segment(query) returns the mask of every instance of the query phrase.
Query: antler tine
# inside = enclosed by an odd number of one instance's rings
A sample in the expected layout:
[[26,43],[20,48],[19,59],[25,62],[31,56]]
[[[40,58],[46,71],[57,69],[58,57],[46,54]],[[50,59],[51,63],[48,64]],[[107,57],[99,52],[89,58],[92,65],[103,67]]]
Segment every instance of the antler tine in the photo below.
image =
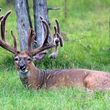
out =
[[45,24],[41,21],[45,21],[46,22],[42,16],[40,16],[40,19],[42,24],[42,28],[44,32],[44,37],[45,35],[46,31],[46,27]]
[[31,29],[29,30],[28,43],[28,51],[31,52],[31,49],[32,39],[35,34],[33,30]]
[[55,47],[56,46],[52,43],[50,44],[49,44],[44,47],[39,47],[35,49],[32,51],[31,50],[32,55],[34,55],[38,54],[38,53],[43,51],[47,49]]
[[6,41],[5,40],[5,28],[6,20],[11,13],[11,11],[8,11],[4,17],[3,18],[1,22],[1,34],[2,40]]
[[[3,16],[0,16],[0,22],[2,20]],[[0,10],[1,12],[1,7]]]
[[57,29],[55,25],[54,28],[55,34],[57,34]]
[[55,20],[57,28],[57,32],[60,33],[60,28],[58,20]]
[[56,26],[54,26],[54,30],[55,32],[53,36],[54,36],[54,39],[55,47],[53,51],[50,55],[50,57],[49,55],[50,59],[56,59],[56,58],[58,55],[58,48],[60,40],[58,36],[57,35],[57,30]]
[[30,29],[28,33],[29,37],[28,35],[28,51],[32,50],[31,49],[31,45],[32,39],[31,34],[32,36],[32,30]]
[[54,26],[55,34],[59,40],[58,40],[55,42],[59,41],[60,42],[60,46],[63,47],[63,39],[61,37],[60,33],[57,32],[57,30],[56,26]]
[[3,18],[3,17],[2,15],[0,18],[0,22]]
[[16,52],[17,50],[17,43],[15,35],[14,36],[13,31],[11,31],[11,34],[13,38],[14,44],[14,48]]
[[46,32],[45,39],[42,46],[43,46],[48,43],[49,31],[49,27],[46,21],[44,20],[42,20],[42,22],[44,25],[44,30],[46,27]]
[[56,24],[57,27],[56,27],[55,31],[58,31],[56,32],[57,34],[58,39],[59,37],[60,42],[60,46],[63,47],[63,39],[61,38],[60,29],[59,23],[58,20],[55,20]]
[[40,16],[41,21],[44,20],[42,16]]
[[32,55],[34,55],[47,49],[55,47],[55,44],[53,42],[49,44],[48,42],[49,32],[49,27],[46,21],[42,19],[42,22],[44,26],[45,24],[46,32],[46,33],[44,41],[42,45],[42,46],[37,48],[32,51]]

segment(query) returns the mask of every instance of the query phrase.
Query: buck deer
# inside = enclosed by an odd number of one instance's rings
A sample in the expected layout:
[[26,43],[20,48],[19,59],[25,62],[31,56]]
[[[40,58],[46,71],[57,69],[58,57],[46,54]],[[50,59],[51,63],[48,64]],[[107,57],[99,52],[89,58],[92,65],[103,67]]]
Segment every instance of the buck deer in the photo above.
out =
[[[58,49],[59,45],[61,47],[63,47],[63,40],[60,33],[60,28],[59,24],[57,20],[55,20],[56,24],[56,26],[54,26],[55,33],[52,35],[50,32],[50,27],[48,26],[48,42],[52,42],[56,45],[55,46],[52,50],[52,52],[49,57],[51,58],[49,59],[55,59],[58,55]],[[48,51],[46,50],[45,50],[39,53],[34,56],[33,55],[33,60],[37,61],[42,60],[46,53],[47,55]],[[47,22],[45,22],[46,21],[42,18],[44,17],[40,17],[40,19],[42,23],[41,27],[42,25],[42,31],[44,35],[46,33],[46,29],[45,23],[46,23],[46,25],[48,25]],[[36,45],[33,46],[35,46],[36,49],[36,46],[37,42],[34,40],[32,40],[32,43]]]
[[[32,39],[34,35],[33,29],[32,31],[31,29],[29,34],[28,41],[28,49],[24,51],[18,51],[17,46],[17,44],[15,36],[14,36],[12,31],[11,30],[11,34],[13,38],[14,43],[14,47],[11,46],[6,42],[5,37],[5,23],[7,18],[11,12],[9,12],[2,18],[1,23],[1,35],[0,46],[5,49],[9,51],[15,55],[15,65],[19,75],[20,79],[25,87],[33,89],[37,89],[36,90],[41,88],[52,89],[62,87],[77,87],[84,88],[92,90],[109,90],[110,88],[110,74],[106,72],[101,71],[97,71],[85,69],[74,69],[56,70],[52,70],[42,71],[35,67],[32,60],[33,55],[37,54],[45,50],[57,46],[52,42],[53,43],[49,43],[47,42],[49,31],[47,23],[43,20],[42,21],[42,22],[45,26],[46,32],[45,39],[41,47],[39,47],[36,49],[32,49],[31,47]],[[56,34],[57,35],[59,35],[58,31],[55,28]]]

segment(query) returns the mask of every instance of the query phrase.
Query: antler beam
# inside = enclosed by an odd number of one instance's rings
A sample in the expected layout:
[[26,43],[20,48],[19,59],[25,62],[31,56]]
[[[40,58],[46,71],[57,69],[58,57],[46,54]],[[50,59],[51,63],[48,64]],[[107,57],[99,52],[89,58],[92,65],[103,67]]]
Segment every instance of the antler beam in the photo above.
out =
[[[43,44],[39,47],[35,49],[34,49],[31,51],[32,55],[36,55],[36,54],[48,49],[51,48],[55,47],[55,44],[53,42],[49,43],[48,44],[49,31],[49,27],[46,21],[42,19],[43,20],[41,20],[43,25],[44,25],[46,32],[45,38]],[[32,40],[31,41],[32,37],[33,36],[30,36],[28,42],[31,42]],[[31,38],[30,39],[30,37],[31,37]]]
[[8,11],[5,16],[0,17],[1,19],[1,35],[0,46],[5,49],[14,54],[17,52],[17,44],[15,36],[14,37],[12,30],[11,32],[13,39],[14,43],[14,47],[11,47],[6,41],[6,33],[5,29],[6,21],[8,17],[11,13],[11,11]]

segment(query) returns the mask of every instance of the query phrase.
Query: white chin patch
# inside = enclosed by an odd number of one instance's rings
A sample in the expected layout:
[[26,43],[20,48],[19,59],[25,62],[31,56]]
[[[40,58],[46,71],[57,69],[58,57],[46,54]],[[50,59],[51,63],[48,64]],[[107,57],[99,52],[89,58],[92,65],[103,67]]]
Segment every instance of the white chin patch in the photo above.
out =
[[30,76],[30,72],[27,71],[29,70],[21,71],[21,69],[18,73],[18,76],[21,78],[26,78]]
[[25,73],[29,71],[27,69],[23,71],[22,70],[18,71],[21,73]]

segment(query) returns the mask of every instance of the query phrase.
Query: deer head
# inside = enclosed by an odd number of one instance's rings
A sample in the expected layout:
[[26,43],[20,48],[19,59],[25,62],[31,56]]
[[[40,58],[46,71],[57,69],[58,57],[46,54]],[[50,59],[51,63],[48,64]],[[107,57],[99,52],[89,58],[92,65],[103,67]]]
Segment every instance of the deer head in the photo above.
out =
[[55,42],[55,47],[53,51],[50,55],[50,58],[55,59],[57,57],[58,53],[58,50],[59,44],[62,48],[63,46],[63,40],[61,36],[60,28],[58,20],[55,20],[56,24],[56,26],[54,26],[54,30],[55,32],[53,36],[54,39],[53,40],[54,44]]
[[0,17],[1,23],[1,33],[0,46],[5,49],[14,54],[15,56],[15,63],[17,70],[22,71],[28,71],[29,65],[30,64],[32,63],[32,59],[34,55],[38,54],[50,48],[56,47],[54,46],[56,45],[52,42],[48,42],[49,30],[48,24],[43,20],[42,22],[45,27],[45,38],[43,44],[39,47],[35,49],[32,48],[32,41],[35,34],[33,30],[31,29],[29,30],[28,39],[28,49],[24,51],[19,51],[17,47],[17,43],[15,35],[14,35],[12,30],[11,33],[14,43],[14,46],[13,47],[6,42],[6,34],[5,29],[6,21],[8,17],[11,13],[11,11],[9,11],[2,17]]

